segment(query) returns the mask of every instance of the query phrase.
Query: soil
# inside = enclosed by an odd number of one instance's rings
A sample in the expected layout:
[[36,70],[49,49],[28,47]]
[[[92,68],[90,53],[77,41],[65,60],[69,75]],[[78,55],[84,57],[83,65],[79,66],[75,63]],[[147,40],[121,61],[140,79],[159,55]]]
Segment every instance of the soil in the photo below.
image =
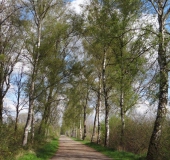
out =
[[100,153],[93,149],[87,146],[80,143],[81,142],[74,141],[71,139],[63,135],[62,135],[59,140],[59,148],[56,154],[55,155],[51,160],[112,160],[112,159],[107,157],[101,153]]

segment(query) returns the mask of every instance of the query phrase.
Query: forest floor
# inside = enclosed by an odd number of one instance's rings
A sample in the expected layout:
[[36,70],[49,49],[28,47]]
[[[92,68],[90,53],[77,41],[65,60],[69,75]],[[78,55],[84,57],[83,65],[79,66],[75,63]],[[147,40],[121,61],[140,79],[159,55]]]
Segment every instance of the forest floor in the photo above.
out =
[[57,152],[53,158],[50,160],[112,160],[112,159],[107,157],[101,153],[100,153],[93,149],[87,146],[82,144],[82,143],[75,141],[63,135],[61,135],[59,141],[59,148]]

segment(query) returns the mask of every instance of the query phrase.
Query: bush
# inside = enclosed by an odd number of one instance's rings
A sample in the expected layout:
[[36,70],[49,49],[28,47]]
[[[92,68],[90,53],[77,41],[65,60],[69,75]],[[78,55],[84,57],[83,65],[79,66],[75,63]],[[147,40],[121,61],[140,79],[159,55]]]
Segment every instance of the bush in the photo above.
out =
[[125,133],[125,147],[126,151],[132,152],[136,154],[146,154],[148,149],[149,144],[152,131],[153,127],[153,122],[151,121],[146,120],[142,120],[138,119],[140,120],[128,120],[127,123]]
[[163,129],[163,132],[161,140],[161,145],[159,147],[159,151],[160,151],[159,155],[160,159],[167,160],[169,160],[170,158],[170,151],[169,153],[170,145],[170,119],[168,119],[165,121],[165,125]]
[[23,130],[24,129],[20,128],[19,127],[17,132],[14,131],[14,125],[12,124],[1,124],[0,129],[0,140],[1,144],[0,145],[0,159],[3,160],[11,160],[9,159],[13,160],[13,157],[18,153],[22,146],[21,145],[22,140]]
[[[143,118],[140,116],[136,116],[138,117],[130,117],[126,118],[125,123],[126,125],[124,133],[124,145],[123,150],[137,154],[146,154],[148,147],[153,126],[153,121],[151,120],[147,120],[147,118]],[[110,142],[109,147],[112,148],[119,150],[122,150],[121,146],[120,148],[120,143],[121,125],[121,121],[119,117],[112,117],[110,120]]]
[[52,157],[55,153],[58,148],[58,139],[54,139],[49,142],[47,142],[42,146],[36,149],[35,152],[32,152],[28,151],[22,156],[16,159],[19,160],[46,160]]

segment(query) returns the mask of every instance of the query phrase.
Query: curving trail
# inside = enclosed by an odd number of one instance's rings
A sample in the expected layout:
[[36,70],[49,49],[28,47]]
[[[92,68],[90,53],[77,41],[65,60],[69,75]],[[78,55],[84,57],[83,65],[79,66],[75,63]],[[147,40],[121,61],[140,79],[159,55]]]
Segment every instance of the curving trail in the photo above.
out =
[[80,143],[81,142],[74,141],[71,139],[67,137],[62,135],[59,140],[59,148],[57,152],[53,158],[50,160],[112,160],[112,159],[107,157],[101,153],[98,152],[91,148]]

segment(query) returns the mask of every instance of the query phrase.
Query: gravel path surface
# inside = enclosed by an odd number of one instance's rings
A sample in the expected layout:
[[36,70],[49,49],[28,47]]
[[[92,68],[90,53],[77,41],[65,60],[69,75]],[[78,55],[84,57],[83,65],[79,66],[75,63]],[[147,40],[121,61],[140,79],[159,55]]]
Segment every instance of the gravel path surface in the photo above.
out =
[[59,140],[59,148],[57,152],[53,158],[50,160],[113,160],[100,153],[91,148],[80,143],[81,142],[74,141],[71,139],[67,137],[62,135]]

